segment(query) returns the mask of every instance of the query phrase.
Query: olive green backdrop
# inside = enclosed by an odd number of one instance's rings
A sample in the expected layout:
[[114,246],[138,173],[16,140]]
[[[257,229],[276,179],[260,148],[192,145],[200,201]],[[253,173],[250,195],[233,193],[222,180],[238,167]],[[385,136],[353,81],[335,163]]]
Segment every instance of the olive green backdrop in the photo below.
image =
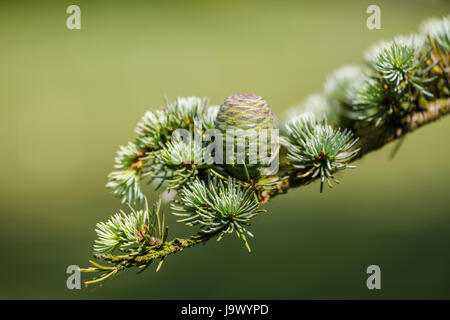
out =
[[[413,31],[427,17],[449,14],[449,1],[312,1],[308,2],[288,1],[65,1],[17,1],[0,3],[0,249],[0,298],[94,299],[101,298],[172,299],[250,298],[264,299],[355,298],[367,299],[390,298],[450,298],[450,270],[449,149],[450,117],[407,136],[397,156],[389,160],[394,143],[357,161],[358,168],[341,174],[342,184],[319,195],[318,183],[293,190],[265,205],[269,212],[254,219],[251,255],[236,237],[225,237],[221,243],[211,242],[168,258],[158,274],[151,268],[137,277],[134,270],[121,274],[98,289],[71,290],[66,289],[67,265],[86,266],[91,256],[95,222],[104,220],[124,206],[104,188],[108,172],[112,170],[115,151],[133,137],[134,126],[147,109],[159,107],[166,97],[170,99],[185,95],[208,96],[213,104],[218,104],[228,95],[234,93],[253,93],[264,96],[278,115],[313,92],[319,92],[327,75],[343,64],[362,62],[362,52],[374,41]],[[382,272],[382,291],[369,291],[366,287],[366,267],[372,264],[380,265]],[[82,29],[71,31],[66,28],[66,7],[78,3],[82,12]],[[382,30],[366,29],[366,8],[370,3],[381,6]],[[180,224],[168,214],[171,236],[184,236],[195,230]],[[157,195],[149,190],[150,199]]]

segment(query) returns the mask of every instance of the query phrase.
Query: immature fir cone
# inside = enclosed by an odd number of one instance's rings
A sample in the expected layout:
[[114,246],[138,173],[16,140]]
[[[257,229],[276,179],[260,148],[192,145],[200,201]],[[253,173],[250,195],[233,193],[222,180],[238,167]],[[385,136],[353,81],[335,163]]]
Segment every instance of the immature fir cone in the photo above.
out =
[[247,143],[252,143],[258,150],[258,138],[266,129],[267,139],[264,143],[269,142],[267,149],[270,153],[270,139],[271,129],[275,129],[274,117],[270,107],[263,97],[252,94],[235,94],[227,97],[221,106],[216,119],[216,127],[222,132],[226,167],[229,172],[240,179],[247,180],[246,166],[250,178],[254,178],[258,175],[260,166],[260,161],[255,165],[255,153],[249,153],[250,148],[249,145],[245,145],[245,168],[241,161],[238,163],[239,154],[226,154],[226,140],[227,134],[231,138],[233,134],[232,130],[244,130],[242,134],[237,135],[235,139],[235,153],[238,146],[246,143],[246,139],[248,139]]

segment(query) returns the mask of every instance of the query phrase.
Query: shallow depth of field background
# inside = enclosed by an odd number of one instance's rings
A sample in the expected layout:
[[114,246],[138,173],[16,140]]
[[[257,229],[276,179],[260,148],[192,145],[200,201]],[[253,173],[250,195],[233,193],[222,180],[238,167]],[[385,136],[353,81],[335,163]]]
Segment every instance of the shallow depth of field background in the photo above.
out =
[[[169,257],[158,274],[153,267],[137,277],[134,270],[122,273],[99,289],[67,290],[65,271],[68,265],[86,266],[91,256],[95,222],[105,220],[123,206],[104,187],[116,150],[134,137],[134,126],[147,109],[159,107],[167,99],[190,95],[208,96],[212,104],[220,104],[227,95],[235,93],[254,93],[264,96],[278,115],[310,94],[321,90],[326,76],[343,64],[362,63],[362,52],[374,41],[413,31],[427,17],[449,14],[449,1],[309,1],[141,1],[65,1],[19,1],[0,4],[0,136],[1,141],[0,216],[0,298],[79,299],[113,298],[156,299],[279,299],[346,298],[376,299],[383,298],[450,298],[450,181],[448,137],[450,133],[450,117],[423,128],[407,137],[397,157],[388,160],[394,143],[357,161],[358,168],[340,175],[342,184],[319,195],[318,183],[293,190],[267,204],[268,213],[256,218],[251,229],[255,234],[250,255],[236,236],[225,237],[221,243],[211,242]],[[372,264],[380,265],[382,272],[382,291],[369,291],[366,287],[366,267]],[[82,11],[82,30],[71,31],[66,28],[66,7],[71,4],[79,4]],[[381,6],[382,30],[367,30],[366,9],[370,3]],[[188,235],[195,230],[175,222],[169,213],[170,237]],[[156,199],[156,193],[149,191],[150,199]]]

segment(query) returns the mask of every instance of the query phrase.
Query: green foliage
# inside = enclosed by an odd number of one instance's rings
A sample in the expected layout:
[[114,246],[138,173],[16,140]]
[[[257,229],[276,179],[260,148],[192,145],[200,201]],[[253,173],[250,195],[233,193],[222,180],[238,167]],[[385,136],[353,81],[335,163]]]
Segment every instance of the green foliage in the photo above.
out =
[[438,18],[432,18],[424,22],[421,27],[422,31],[429,36],[432,40],[436,42],[440,48],[442,52],[450,52],[450,16],[447,16],[440,19]]
[[106,187],[112,190],[113,194],[121,198],[122,202],[127,202],[132,203],[144,201],[145,197],[140,189],[140,174],[142,170],[142,160],[139,159],[144,155],[134,143],[129,142],[127,146],[121,146],[115,158],[115,168],[119,170],[110,173],[108,177],[109,182],[107,183]]
[[110,253],[117,249],[121,251],[130,253],[142,251],[146,247],[161,244],[163,238],[164,220],[160,216],[160,203],[152,212],[148,209],[136,211],[130,205],[131,213],[126,214],[122,211],[114,215],[106,222],[98,223],[96,227],[97,239],[94,246],[94,251],[98,253]]
[[303,169],[298,175],[302,178],[311,176],[311,178],[320,177],[320,190],[323,191],[323,184],[326,179],[329,186],[332,186],[330,179],[339,182],[332,176],[335,171],[347,168],[354,168],[347,163],[358,153],[359,149],[350,150],[359,138],[354,139],[352,132],[346,129],[342,131],[335,129],[328,125],[324,119],[318,119],[312,114],[305,113],[299,116],[286,125],[291,133],[287,147],[288,151],[288,157],[294,168]]
[[398,121],[404,116],[406,112],[410,112],[416,109],[421,96],[426,99],[433,98],[433,94],[426,87],[435,80],[437,76],[432,76],[430,72],[434,65],[428,66],[426,63],[428,55],[425,51],[422,40],[418,40],[419,36],[412,35],[409,37],[398,37],[389,43],[384,43],[377,49],[372,49],[370,54],[365,56],[370,56],[369,70],[369,78],[362,82],[359,87],[354,90],[354,94],[353,103],[349,104],[350,109],[355,112],[360,114],[356,117],[361,120],[376,120],[377,125],[384,121],[389,120]]
[[381,86],[383,85],[375,79],[370,79],[368,78],[358,87],[354,93],[354,97],[353,104],[350,105],[351,112],[357,120],[376,120],[376,125],[379,125],[383,121],[393,115],[395,104],[394,100],[395,95]]
[[374,68],[386,82],[390,84],[400,95],[412,85],[420,91],[424,96],[433,97],[431,93],[424,88],[424,84],[428,83],[434,80],[435,78],[427,77],[427,74],[431,68],[425,66],[425,56],[420,56],[417,46],[403,44],[396,40],[387,48],[382,50],[375,63]]
[[161,162],[170,167],[186,166],[191,165],[197,165],[201,164],[202,158],[202,147],[195,142],[187,143],[183,141],[173,141],[168,143],[165,147],[157,156],[160,161]]
[[[377,125],[384,123],[400,126],[407,115],[412,112],[421,110],[428,100],[450,96],[449,78],[450,74],[450,44],[449,37],[450,29],[449,16],[439,19],[434,18],[425,22],[418,33],[396,36],[392,41],[378,41],[367,50],[364,56],[365,66],[345,66],[339,69],[328,78],[324,87],[325,97],[322,101],[337,101],[337,110],[333,113],[339,115],[338,121],[330,117],[330,123],[347,127],[356,131],[367,126],[362,122],[373,122]],[[311,111],[317,115],[330,116],[326,108],[316,108],[312,111],[315,102],[309,98],[304,102],[310,106],[297,111]],[[335,109],[336,104],[331,104]]]
[[179,97],[173,102],[166,102],[166,105],[160,110],[152,111],[148,111],[139,122],[136,128],[137,140],[140,146],[152,150],[157,150],[163,148],[170,139],[172,134],[175,129],[191,129],[196,125],[202,127],[208,128],[213,125],[212,116],[217,108],[216,107],[209,111],[207,98],[189,97]]
[[[166,102],[165,106],[158,110],[146,112],[137,125],[135,131],[137,135],[134,143],[130,142],[126,147],[120,147],[115,160],[116,171],[112,172],[108,177],[107,188],[111,190],[115,196],[120,197],[122,201],[134,204],[144,202],[145,198],[141,190],[141,183],[143,178],[148,177],[150,181],[164,178],[171,188],[179,188],[184,181],[198,173],[197,167],[193,170],[179,167],[182,163],[175,164],[176,157],[187,156],[188,148],[181,148],[177,145],[171,143],[172,135],[176,129],[186,129],[191,130],[210,129],[214,128],[218,107],[209,107],[207,98],[189,97],[179,97],[173,102]],[[193,151],[198,151],[196,146]]]
[[391,42],[383,40],[381,40],[372,44],[364,53],[364,60],[367,67],[371,68],[377,61],[379,56],[383,50],[389,46]]
[[204,130],[205,129],[214,129],[215,127],[217,115],[219,111],[220,108],[217,106],[212,106],[208,108],[204,112],[202,120]]
[[182,217],[178,222],[184,222],[190,226],[199,225],[203,233],[219,233],[219,241],[225,233],[231,233],[235,232],[244,242],[250,252],[250,248],[245,235],[253,236],[246,228],[250,223],[250,219],[259,214],[263,210],[258,210],[259,204],[253,191],[249,188],[242,185],[230,177],[224,181],[215,177],[209,177],[207,182],[197,179],[182,188],[180,192],[180,197],[172,206],[175,215]]
[[173,129],[170,125],[169,119],[166,112],[162,110],[157,110],[155,111],[147,111],[137,125],[135,131],[137,135],[136,140],[141,148],[145,148],[151,150],[156,150],[161,148],[167,140]]
[[434,18],[427,21],[422,25],[422,30],[427,36],[427,47],[431,48],[430,57],[430,64],[437,65],[432,70],[438,77],[436,89],[437,95],[446,97],[450,96],[450,15],[441,19]]
[[202,161],[203,157],[203,149],[199,144],[194,141],[187,143],[180,141],[166,143],[166,147],[160,152],[156,154],[157,161],[161,166],[159,172],[160,175],[154,177],[161,177],[162,174],[170,189],[177,189],[184,185],[187,182],[195,177],[200,172],[198,171],[206,168],[206,164]]

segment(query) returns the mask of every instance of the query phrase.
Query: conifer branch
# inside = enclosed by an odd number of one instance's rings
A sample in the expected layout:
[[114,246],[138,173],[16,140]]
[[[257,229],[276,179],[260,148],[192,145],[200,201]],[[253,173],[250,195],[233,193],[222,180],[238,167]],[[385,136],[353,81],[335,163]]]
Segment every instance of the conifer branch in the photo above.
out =
[[[365,54],[366,66],[345,66],[334,73],[325,81],[324,92],[308,97],[305,102],[287,111],[287,121],[280,127],[281,137],[274,134],[276,123],[270,107],[264,98],[253,94],[241,94],[228,96],[220,107],[208,105],[208,99],[195,97],[179,98],[156,111],[148,111],[137,125],[135,140],[120,148],[115,159],[115,171],[110,174],[107,187],[124,202],[132,204],[145,203],[145,210],[137,210],[130,206],[130,213],[121,212],[111,217],[107,222],[97,224],[94,258],[108,262],[107,267],[90,260],[92,267],[81,269],[85,273],[100,273],[99,277],[85,282],[89,284],[103,282],[123,270],[137,266],[142,272],[155,260],[159,261],[156,271],[160,269],[166,257],[216,237],[220,241],[225,235],[235,233],[250,252],[249,237],[254,237],[249,229],[252,219],[264,211],[259,207],[274,196],[319,179],[321,193],[325,181],[331,187],[337,171],[355,167],[351,162],[450,113],[450,17],[431,19],[423,24],[419,33],[408,36],[397,36],[391,41],[380,42]],[[185,239],[178,238],[168,241],[168,229],[161,208],[161,201],[150,210],[140,186],[145,179],[157,186],[176,190],[178,195],[171,205],[172,213],[188,226],[198,228],[197,233]],[[213,153],[205,160],[205,152],[211,151],[204,129],[219,132]],[[199,140],[185,141],[173,133],[178,129],[186,129],[190,134],[200,136]],[[256,149],[270,155],[260,162],[254,162]],[[279,172],[273,172],[266,166],[279,157]],[[215,161],[221,158],[223,152],[226,162]],[[228,149],[230,136],[232,152]]]
[[[382,125],[375,130],[368,128],[360,132],[359,141],[349,151],[360,150],[351,161],[355,161],[369,153],[378,149],[395,140],[403,137],[407,134],[416,130],[423,126],[431,123],[450,113],[450,98],[434,100],[428,104],[426,110],[414,112],[405,117],[403,125],[398,127],[387,125]],[[294,174],[289,175],[287,172],[290,168],[282,158],[280,162],[286,164],[280,168],[280,173],[267,179],[277,186],[269,190],[261,190],[258,195],[262,203],[266,202],[271,198],[277,195],[287,192],[290,188],[294,188],[309,184],[318,177],[305,176],[300,179]],[[283,157],[286,157],[286,153],[283,153]]]
[[156,246],[149,247],[140,254],[114,255],[110,253],[94,253],[95,259],[103,260],[113,265],[111,266],[103,266],[93,261],[89,261],[94,267],[84,268],[80,269],[81,272],[88,273],[103,273],[98,277],[84,282],[88,285],[102,282],[119,272],[134,267],[140,268],[139,273],[143,271],[154,261],[159,260],[160,262],[157,268],[158,272],[165,258],[170,255],[182,251],[182,250],[207,241],[216,236],[223,230],[218,230],[213,233],[200,233],[196,235],[193,235],[186,239],[176,238],[169,242],[163,242]]
[[442,117],[448,115],[450,112],[450,98],[438,99],[427,104],[426,109],[427,110],[414,112],[406,116],[402,125],[398,127],[393,127],[386,125],[372,133],[368,132],[364,135],[360,135],[360,141],[358,145],[361,149],[358,158],[370,152],[378,149],[390,142],[402,137],[408,133],[413,131],[425,125],[438,120]]
[[135,255],[131,254],[127,255],[115,255],[108,253],[95,253],[94,257],[111,263],[118,264],[123,268],[136,267],[140,267],[144,265],[147,265],[153,261],[163,259],[169,255],[182,251],[182,250],[207,241],[219,234],[223,230],[218,230],[213,233],[200,233],[185,239],[180,238],[176,238],[169,242],[166,242],[158,247],[151,247],[141,255]]

